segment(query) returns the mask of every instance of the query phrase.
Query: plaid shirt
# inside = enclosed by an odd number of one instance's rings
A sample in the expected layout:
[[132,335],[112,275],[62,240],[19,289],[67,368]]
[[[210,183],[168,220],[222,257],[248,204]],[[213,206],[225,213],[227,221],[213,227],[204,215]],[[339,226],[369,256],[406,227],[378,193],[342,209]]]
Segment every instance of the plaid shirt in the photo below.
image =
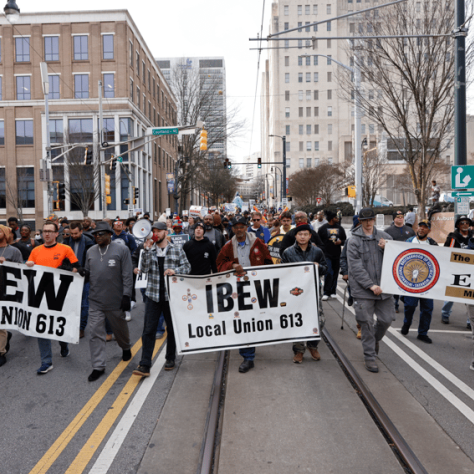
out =
[[[141,269],[144,273],[148,273],[148,282],[145,294],[149,298],[155,302],[159,302],[160,275],[159,268],[158,258],[156,250],[154,246],[151,250],[145,250],[142,258]],[[174,270],[176,274],[189,274],[191,267],[184,252],[181,247],[168,243],[168,246],[164,262],[164,270],[170,269]],[[168,301],[168,294],[165,288],[165,300]]]

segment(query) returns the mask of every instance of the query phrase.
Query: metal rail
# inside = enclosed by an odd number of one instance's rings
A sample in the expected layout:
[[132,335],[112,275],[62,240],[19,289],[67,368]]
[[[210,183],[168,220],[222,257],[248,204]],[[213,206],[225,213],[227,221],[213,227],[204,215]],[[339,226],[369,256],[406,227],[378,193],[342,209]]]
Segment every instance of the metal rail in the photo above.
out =
[[364,404],[388,442],[390,446],[406,471],[415,474],[427,474],[426,470],[395,426],[386,413],[377,401],[372,393],[365,384],[356,370],[336,343],[332,338],[327,330],[323,329],[322,334],[326,343],[341,365],[343,370],[348,378],[356,389]]
[[209,474],[214,471],[213,466],[217,465],[218,449],[218,429],[219,423],[222,418],[223,411],[223,407],[222,403],[224,399],[225,383],[229,355],[229,351],[221,351],[218,358],[209,402],[209,407],[204,432],[204,439],[201,448],[197,472],[197,474]]

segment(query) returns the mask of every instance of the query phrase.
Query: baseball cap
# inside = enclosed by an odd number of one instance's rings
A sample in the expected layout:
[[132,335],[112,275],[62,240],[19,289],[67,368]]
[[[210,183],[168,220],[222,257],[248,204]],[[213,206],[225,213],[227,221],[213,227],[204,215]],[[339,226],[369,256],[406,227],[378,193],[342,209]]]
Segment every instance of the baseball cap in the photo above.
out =
[[361,209],[361,211],[359,213],[359,221],[371,219],[375,219],[375,213],[373,209],[369,207],[368,207]]

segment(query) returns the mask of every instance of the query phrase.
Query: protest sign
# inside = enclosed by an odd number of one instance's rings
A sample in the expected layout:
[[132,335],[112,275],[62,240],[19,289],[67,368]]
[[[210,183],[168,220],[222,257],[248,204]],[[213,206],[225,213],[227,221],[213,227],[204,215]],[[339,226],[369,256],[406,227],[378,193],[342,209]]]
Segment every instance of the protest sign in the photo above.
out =
[[474,251],[463,249],[391,241],[387,241],[385,248],[382,272],[381,287],[384,293],[403,295],[469,304],[474,304]]
[[267,245],[274,264],[280,264],[281,262],[281,244],[285,234],[279,234],[274,236],[269,240],[269,241]]
[[76,273],[37,265],[31,268],[23,264],[5,262],[0,267],[0,292],[1,310],[0,329],[12,329],[28,336],[50,339],[77,344],[79,340],[79,333],[82,293],[84,282],[84,278]]
[[320,331],[318,317],[318,283],[317,267],[312,263],[303,262],[276,266],[272,265],[246,268],[245,276],[238,276],[232,271],[204,276],[176,275],[167,278],[167,285],[177,347],[180,354],[196,353],[308,340],[320,340]]
[[[140,271],[140,272],[137,276],[135,284],[135,288],[138,289],[147,288],[148,274]],[[144,251],[143,248],[140,252],[138,267],[141,271],[142,256]]]
[[189,241],[189,235],[187,234],[182,234],[180,235],[169,235],[168,237],[169,239],[173,244],[178,246],[181,247],[188,241]]

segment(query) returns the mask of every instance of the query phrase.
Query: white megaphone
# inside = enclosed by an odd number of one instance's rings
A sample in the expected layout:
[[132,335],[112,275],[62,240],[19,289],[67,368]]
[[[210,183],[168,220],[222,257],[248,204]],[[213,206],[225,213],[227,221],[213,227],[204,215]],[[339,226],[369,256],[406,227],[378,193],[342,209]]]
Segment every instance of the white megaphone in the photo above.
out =
[[148,219],[144,218],[137,221],[134,225],[132,229],[132,232],[134,236],[138,239],[147,239],[152,237],[152,225]]

